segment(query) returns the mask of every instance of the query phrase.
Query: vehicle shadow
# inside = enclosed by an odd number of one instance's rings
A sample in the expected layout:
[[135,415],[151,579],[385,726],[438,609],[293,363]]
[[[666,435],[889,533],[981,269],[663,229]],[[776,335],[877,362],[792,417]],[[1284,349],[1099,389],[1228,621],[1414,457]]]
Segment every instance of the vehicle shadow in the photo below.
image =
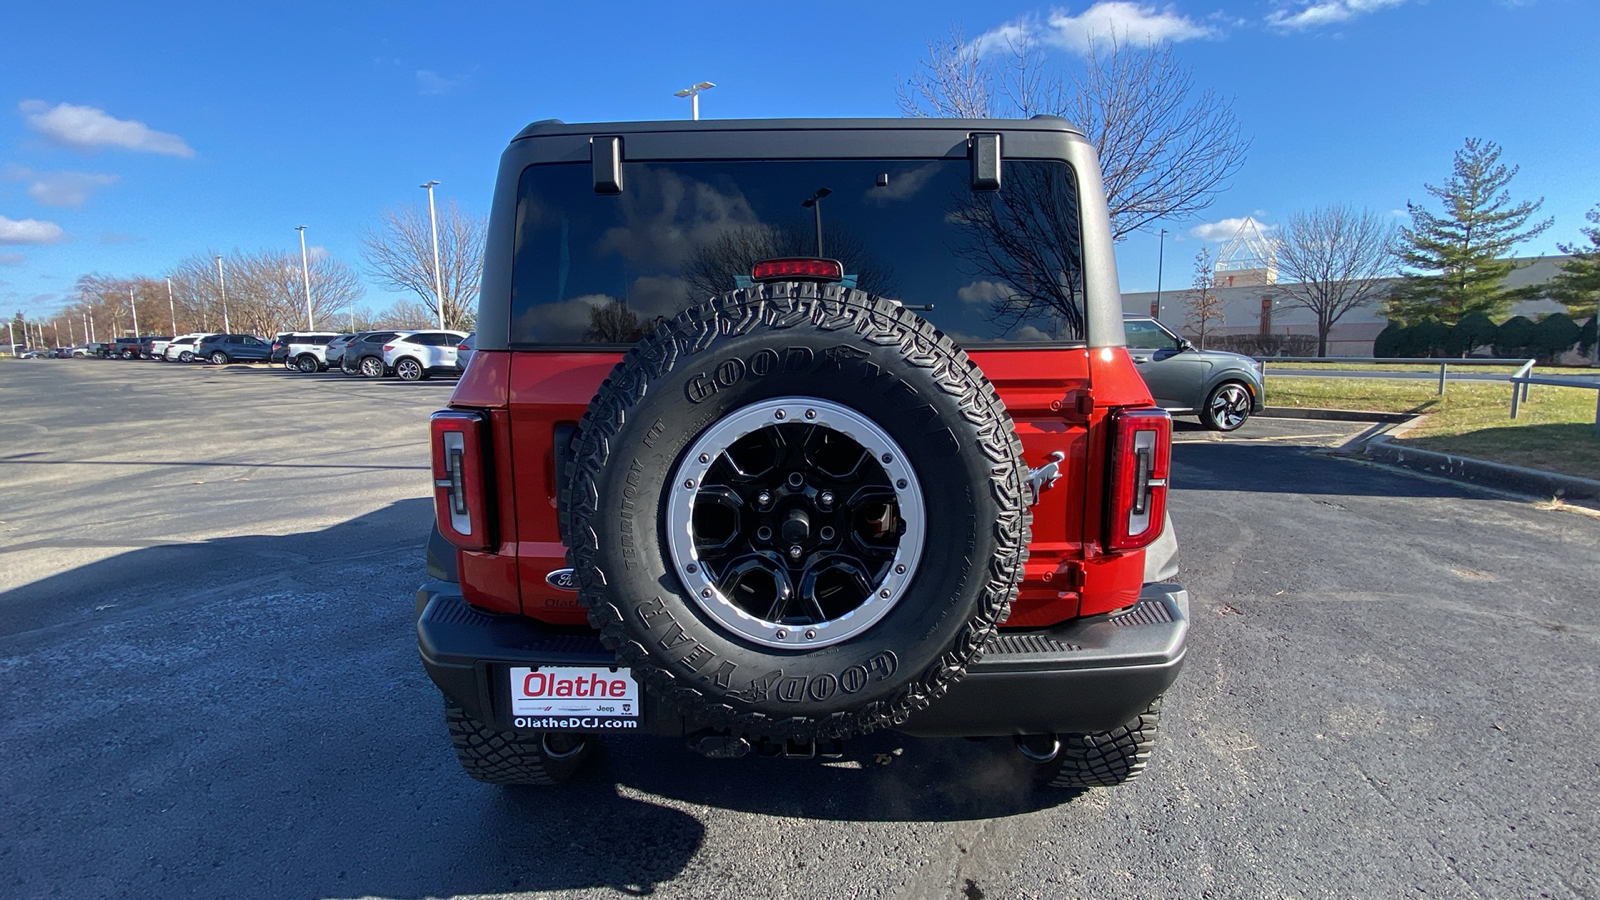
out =
[[1392,497],[1475,498],[1490,496],[1471,487],[1426,479],[1389,469],[1361,464],[1301,447],[1255,443],[1230,443],[1223,441],[1174,443],[1172,455],[1172,490]]

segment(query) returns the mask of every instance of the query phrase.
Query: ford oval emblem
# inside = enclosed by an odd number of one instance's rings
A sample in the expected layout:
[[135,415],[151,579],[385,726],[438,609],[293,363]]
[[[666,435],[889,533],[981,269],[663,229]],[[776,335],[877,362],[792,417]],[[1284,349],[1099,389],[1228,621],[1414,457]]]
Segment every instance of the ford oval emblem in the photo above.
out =
[[547,584],[555,588],[567,591],[577,592],[579,588],[574,570],[570,568],[563,568],[549,572],[546,577]]

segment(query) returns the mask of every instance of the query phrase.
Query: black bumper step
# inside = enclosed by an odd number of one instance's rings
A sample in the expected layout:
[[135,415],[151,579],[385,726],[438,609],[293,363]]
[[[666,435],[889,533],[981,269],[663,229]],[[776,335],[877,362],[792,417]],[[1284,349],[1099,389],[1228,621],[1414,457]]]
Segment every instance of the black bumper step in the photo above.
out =
[[[990,736],[1107,731],[1131,720],[1174,681],[1182,664],[1189,621],[1187,592],[1175,584],[1146,584],[1136,605],[1116,614],[1091,617],[1042,631],[1000,633],[946,696],[911,718],[900,730],[922,736]],[[511,731],[505,673],[510,666],[609,666],[617,663],[595,633],[581,627],[555,627],[522,617],[484,613],[467,605],[455,583],[437,582],[422,586],[417,595],[417,630],[420,654],[432,680],[476,718]],[[645,690],[643,732],[678,735],[698,727],[674,711],[663,708]]]

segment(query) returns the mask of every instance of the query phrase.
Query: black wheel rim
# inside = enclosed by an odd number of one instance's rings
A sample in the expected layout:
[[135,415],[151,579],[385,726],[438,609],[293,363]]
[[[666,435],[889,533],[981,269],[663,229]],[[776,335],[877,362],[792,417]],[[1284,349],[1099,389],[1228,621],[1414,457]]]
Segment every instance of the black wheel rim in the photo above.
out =
[[675,472],[667,513],[668,540],[679,574],[705,611],[726,629],[755,642],[777,647],[820,647],[847,640],[871,627],[899,601],[915,570],[925,536],[924,507],[916,477],[899,446],[877,425],[841,405],[812,398],[780,398],[736,410],[698,437]]

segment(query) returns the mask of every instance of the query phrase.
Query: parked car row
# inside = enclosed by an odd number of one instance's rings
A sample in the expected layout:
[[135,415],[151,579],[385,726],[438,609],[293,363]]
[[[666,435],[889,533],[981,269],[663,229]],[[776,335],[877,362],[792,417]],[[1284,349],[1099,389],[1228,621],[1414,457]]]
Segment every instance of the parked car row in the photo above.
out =
[[46,351],[29,351],[28,356],[91,357],[123,359],[146,359],[182,363],[200,362],[219,365],[241,362],[270,362],[308,375],[336,368],[348,375],[375,378],[393,375],[406,381],[420,381],[436,375],[460,375],[471,355],[473,335],[455,330],[418,329],[370,331],[347,335],[334,332],[283,332],[268,341],[252,334],[195,333],[177,336],[121,337],[107,343],[96,342]]

